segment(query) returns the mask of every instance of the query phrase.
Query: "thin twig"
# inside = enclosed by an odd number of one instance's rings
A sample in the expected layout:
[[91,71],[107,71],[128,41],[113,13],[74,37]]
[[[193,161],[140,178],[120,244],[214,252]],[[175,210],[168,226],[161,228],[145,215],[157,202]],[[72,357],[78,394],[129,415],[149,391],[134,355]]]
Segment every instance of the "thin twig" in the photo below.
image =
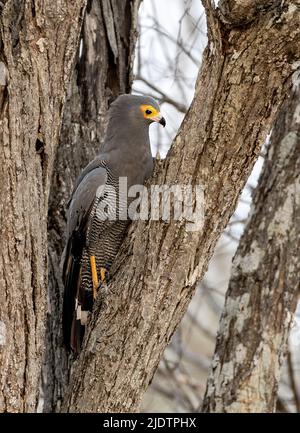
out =
[[169,96],[163,91],[161,89],[145,78],[139,75],[140,76],[136,76],[136,80],[142,81],[145,84],[154,91],[159,94],[160,94],[160,98],[159,98],[161,102],[165,102],[170,104],[174,106],[178,111],[184,114],[187,112],[188,108],[183,104],[182,104]]

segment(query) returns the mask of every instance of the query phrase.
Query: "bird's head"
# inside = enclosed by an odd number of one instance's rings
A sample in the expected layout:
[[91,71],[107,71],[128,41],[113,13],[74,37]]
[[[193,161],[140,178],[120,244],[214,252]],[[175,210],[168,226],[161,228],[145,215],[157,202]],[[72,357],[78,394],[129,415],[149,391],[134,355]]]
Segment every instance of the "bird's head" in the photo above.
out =
[[144,101],[140,101],[144,103],[139,105],[139,108],[146,122],[149,123],[156,122],[160,124],[164,127],[166,126],[166,122],[165,119],[160,112],[160,109],[156,101],[152,98],[146,97]]
[[125,117],[125,116],[131,118],[135,123],[142,124],[149,126],[151,123],[156,122],[160,124],[164,127],[167,125],[165,119],[160,112],[160,108],[158,104],[153,97],[146,96],[142,96],[125,94],[120,96],[115,100],[111,106],[112,114]]

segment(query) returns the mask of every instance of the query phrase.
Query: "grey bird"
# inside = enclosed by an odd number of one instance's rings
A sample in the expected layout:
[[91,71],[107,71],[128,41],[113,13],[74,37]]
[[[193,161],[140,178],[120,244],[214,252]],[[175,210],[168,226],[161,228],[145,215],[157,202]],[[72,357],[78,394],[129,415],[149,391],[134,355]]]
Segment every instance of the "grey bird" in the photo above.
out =
[[126,178],[128,190],[132,185],[141,185],[151,176],[153,169],[153,159],[151,153],[149,135],[149,126],[153,121],[165,126],[165,120],[156,101],[152,97],[130,95],[126,94],[118,97],[111,105],[109,112],[109,118],[106,136],[100,154],[86,166],[76,181],[72,194],[68,203],[66,244],[62,258],[63,266],[64,299],[63,308],[63,333],[65,346],[76,353],[80,351],[88,314],[91,310],[98,290],[106,285],[110,269],[124,237],[125,232],[130,221],[127,212],[128,204],[120,199],[119,178]]

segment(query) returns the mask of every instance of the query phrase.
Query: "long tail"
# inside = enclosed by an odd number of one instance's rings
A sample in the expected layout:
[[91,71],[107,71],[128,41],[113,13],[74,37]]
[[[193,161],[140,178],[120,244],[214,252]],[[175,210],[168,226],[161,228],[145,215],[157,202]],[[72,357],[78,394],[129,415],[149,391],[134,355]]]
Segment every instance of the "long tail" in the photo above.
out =
[[63,305],[63,315],[62,319],[64,344],[68,350],[73,350],[77,355],[80,351],[84,334],[87,315],[87,311],[82,311],[81,306],[82,305],[81,280],[82,267],[81,264],[82,248],[78,251],[78,244],[74,238],[70,238],[68,242],[65,253],[63,271],[64,292]]
[[[74,318],[75,320],[75,307],[77,294],[78,280],[80,273],[80,269],[81,267],[79,262],[70,257],[68,259],[68,265],[66,277],[64,284],[63,312],[62,320],[63,326],[63,333],[64,343],[67,349],[69,350],[73,349],[74,343],[76,339],[73,331],[72,333]],[[81,345],[81,342],[79,342],[75,345],[77,349],[78,344]],[[71,342],[71,335],[72,335],[74,342]]]

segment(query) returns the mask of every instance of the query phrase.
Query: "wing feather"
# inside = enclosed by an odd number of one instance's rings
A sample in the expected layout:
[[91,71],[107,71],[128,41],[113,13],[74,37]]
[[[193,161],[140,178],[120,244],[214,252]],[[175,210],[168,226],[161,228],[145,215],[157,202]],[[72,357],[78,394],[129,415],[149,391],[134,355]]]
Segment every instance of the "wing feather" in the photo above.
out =
[[78,324],[75,316],[76,300],[80,289],[81,263],[82,253],[86,243],[86,236],[90,213],[96,197],[103,189],[107,181],[107,172],[105,168],[101,166],[89,165],[90,171],[85,170],[85,175],[80,177],[80,182],[77,182],[71,198],[67,215],[67,238],[66,247],[62,257],[63,265],[64,301],[63,302],[63,330],[64,342],[67,348],[73,347],[78,348],[81,342],[82,334],[82,330]]

